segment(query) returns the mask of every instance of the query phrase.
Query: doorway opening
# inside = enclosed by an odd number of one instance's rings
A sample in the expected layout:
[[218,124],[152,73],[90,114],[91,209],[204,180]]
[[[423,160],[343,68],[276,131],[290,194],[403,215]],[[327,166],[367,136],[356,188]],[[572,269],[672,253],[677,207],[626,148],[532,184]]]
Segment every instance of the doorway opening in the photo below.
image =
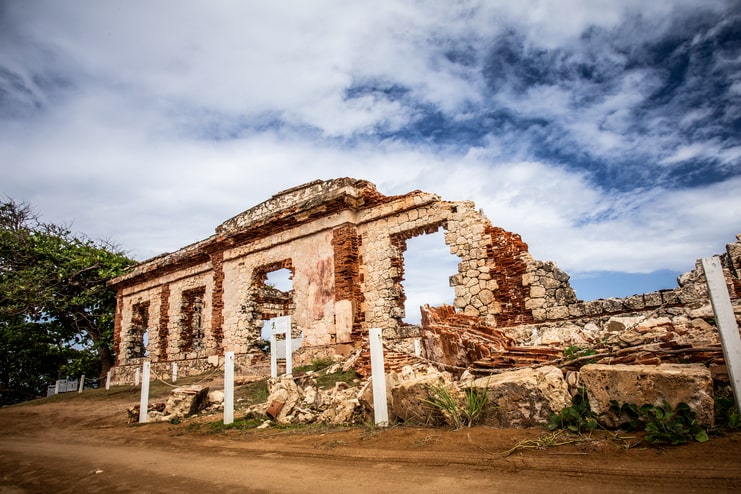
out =
[[421,321],[420,307],[425,304],[435,306],[453,303],[455,294],[454,290],[450,285],[449,278],[458,272],[458,264],[461,260],[456,256],[451,254],[449,247],[445,244],[444,231],[439,230],[433,233],[422,234],[407,240],[404,255],[404,276],[402,283],[405,297],[404,308],[405,316],[402,321],[408,324],[419,325]]

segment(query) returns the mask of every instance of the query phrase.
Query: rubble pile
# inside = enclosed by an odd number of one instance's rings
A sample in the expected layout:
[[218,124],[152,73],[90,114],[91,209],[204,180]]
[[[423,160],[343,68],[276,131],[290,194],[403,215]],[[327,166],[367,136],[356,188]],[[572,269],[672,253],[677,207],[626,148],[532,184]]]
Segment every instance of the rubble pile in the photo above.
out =
[[[221,400],[223,403],[223,391],[219,392],[209,393],[209,388],[198,385],[193,385],[174,388],[165,402],[150,403],[147,412],[148,422],[165,422],[183,418],[194,415],[207,408],[210,404],[215,403],[209,400]],[[136,405],[127,409],[130,423],[138,421],[140,410],[140,405]]]
[[286,375],[268,380],[268,389],[269,395],[265,403],[251,406],[246,410],[245,414],[263,416],[280,424],[307,424],[317,422],[335,424],[358,423],[363,421],[359,399],[364,389],[341,382],[337,382],[331,389],[321,389],[317,384],[318,373],[314,371],[310,371],[298,376]]

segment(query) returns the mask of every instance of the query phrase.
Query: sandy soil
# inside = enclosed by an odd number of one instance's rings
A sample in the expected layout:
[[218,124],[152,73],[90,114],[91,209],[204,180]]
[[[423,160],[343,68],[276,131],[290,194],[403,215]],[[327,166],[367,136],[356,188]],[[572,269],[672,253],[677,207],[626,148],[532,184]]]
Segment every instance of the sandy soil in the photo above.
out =
[[532,441],[543,442],[549,433],[544,429],[510,430],[475,428],[456,431],[438,429],[395,427],[382,430],[366,427],[333,429],[317,428],[213,432],[206,422],[222,419],[217,415],[171,424],[128,425],[126,408],[138,402],[136,393],[85,392],[81,395],[73,394],[0,409],[0,493],[129,493],[319,493],[323,492],[386,493],[450,493],[454,492],[521,493],[646,493],[741,492],[741,432],[686,446],[659,448],[640,442],[640,437],[620,441],[598,433],[589,440],[541,449],[520,448],[508,455],[502,454],[518,444],[533,445]]

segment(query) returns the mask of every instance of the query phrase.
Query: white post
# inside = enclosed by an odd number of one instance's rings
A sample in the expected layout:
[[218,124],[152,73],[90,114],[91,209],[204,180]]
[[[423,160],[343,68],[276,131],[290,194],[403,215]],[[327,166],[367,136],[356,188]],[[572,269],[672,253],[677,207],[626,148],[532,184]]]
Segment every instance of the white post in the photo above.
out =
[[177,362],[173,362],[172,365],[172,382],[175,383],[176,383],[177,379],[177,375],[178,369]]
[[135,386],[138,386],[140,382],[140,370],[141,369],[137,368],[135,374]]
[[388,426],[388,408],[387,404],[383,349],[382,336],[380,328],[370,328],[369,333],[372,379],[373,401],[375,424],[381,426]]
[[290,321],[285,334],[285,347],[286,355],[285,359],[286,363],[286,375],[292,375],[292,337],[291,332]]
[[416,338],[412,341],[414,341],[414,353],[416,357],[420,357],[421,355],[421,343],[420,338]]
[[224,359],[225,366],[224,375],[224,424],[226,425],[234,422],[234,352],[224,352]]
[[277,357],[277,337],[275,333],[271,331],[270,341],[271,363],[271,377],[276,378],[278,374]]
[[737,407],[741,410],[741,339],[722,268],[718,257],[706,258],[701,261],[704,269],[710,297],[717,325],[720,332],[722,347],[728,372],[735,397]]
[[[143,366],[142,385],[141,389],[140,406],[139,423],[146,423],[148,416],[148,397],[149,391],[150,369],[150,362],[146,361]],[[138,377],[138,371],[137,374]]]
[[81,374],[80,378],[78,390],[78,394],[83,392],[85,377],[86,376],[82,375]]
[[110,389],[111,377],[111,373],[110,369],[107,373],[106,378],[106,390],[108,390]]
[[55,384],[55,388],[54,395],[59,394],[59,380],[56,380]]

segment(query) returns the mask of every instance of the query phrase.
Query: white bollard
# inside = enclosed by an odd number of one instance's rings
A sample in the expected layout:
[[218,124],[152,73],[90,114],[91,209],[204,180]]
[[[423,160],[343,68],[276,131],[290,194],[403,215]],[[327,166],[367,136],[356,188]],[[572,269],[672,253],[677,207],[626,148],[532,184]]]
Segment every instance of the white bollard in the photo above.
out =
[[741,408],[741,339],[739,335],[738,327],[719,257],[701,259],[705,275],[709,293],[716,321],[720,334],[723,352],[737,407]]
[[[146,423],[148,418],[148,397],[149,391],[150,369],[150,362],[144,362],[143,368],[142,383],[140,402],[140,406],[139,423]],[[138,368],[137,370],[137,378],[138,376]]]
[[416,338],[412,341],[414,341],[414,353],[416,357],[420,357],[421,355],[421,340],[420,338]]
[[372,379],[373,401],[375,424],[383,427],[388,426],[388,408],[387,404],[383,349],[382,336],[380,328],[370,328],[369,333]]
[[286,355],[285,359],[286,365],[286,375],[292,375],[292,337],[291,333],[290,322],[289,323],[285,337],[285,349]]
[[224,424],[226,425],[234,422],[234,352],[224,352],[224,363],[225,367],[224,372]]
[[137,368],[135,374],[135,386],[138,386],[140,383],[140,370],[141,369]]
[[108,390],[110,389],[111,377],[111,372],[110,369],[107,373],[106,378],[106,388],[104,389]]
[[85,376],[83,375],[81,375],[79,383],[78,391],[78,395],[80,393],[82,393],[84,386]]
[[277,338],[275,332],[271,333],[270,342],[271,364],[271,377],[276,378],[278,374],[277,353]]
[[177,375],[178,369],[177,362],[173,362],[172,365],[172,382],[175,383],[176,383],[177,379]]

